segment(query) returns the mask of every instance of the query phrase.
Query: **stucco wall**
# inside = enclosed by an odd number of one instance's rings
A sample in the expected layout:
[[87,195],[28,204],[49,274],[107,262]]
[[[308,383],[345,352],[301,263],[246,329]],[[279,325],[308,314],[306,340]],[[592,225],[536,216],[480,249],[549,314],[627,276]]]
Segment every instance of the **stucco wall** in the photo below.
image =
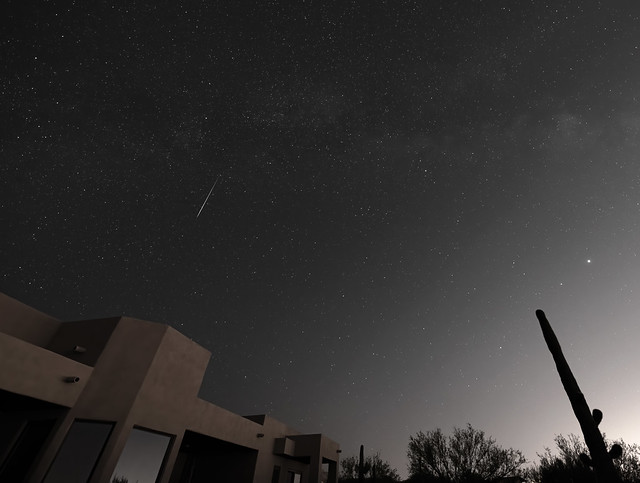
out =
[[164,431],[174,432],[186,426],[186,420],[190,419],[189,412],[198,410],[195,406],[199,389],[210,358],[210,352],[170,327],[167,327],[162,338],[138,395],[132,411],[132,417],[142,425],[163,422]]
[[50,316],[36,310],[10,297],[3,293],[0,293],[0,332],[4,333],[38,346],[45,347],[58,329],[61,322]]
[[[55,333],[46,347],[50,350],[76,361],[87,365],[94,366],[97,362],[119,321],[120,317],[113,318],[61,323],[56,333]],[[75,352],[74,349],[77,346],[83,347],[84,352]]]
[[[0,375],[0,388],[12,392],[69,407],[76,403],[92,372],[92,368],[71,360],[42,348],[6,334],[0,333],[0,353],[2,357]],[[65,382],[65,378],[75,376],[80,378],[78,383],[71,383]]]

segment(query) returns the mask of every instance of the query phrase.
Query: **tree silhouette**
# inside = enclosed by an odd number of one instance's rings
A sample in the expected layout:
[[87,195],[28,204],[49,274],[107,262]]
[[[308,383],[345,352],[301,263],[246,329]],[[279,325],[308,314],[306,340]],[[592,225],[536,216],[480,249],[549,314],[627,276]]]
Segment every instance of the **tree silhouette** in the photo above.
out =
[[520,475],[520,467],[527,462],[520,450],[504,449],[497,444],[494,439],[485,436],[484,431],[476,430],[469,423],[465,429],[455,428],[451,437],[445,436],[440,429],[425,432],[418,432],[415,436],[411,436],[408,451],[409,463],[409,470],[412,481],[435,481],[459,483],[479,482]]

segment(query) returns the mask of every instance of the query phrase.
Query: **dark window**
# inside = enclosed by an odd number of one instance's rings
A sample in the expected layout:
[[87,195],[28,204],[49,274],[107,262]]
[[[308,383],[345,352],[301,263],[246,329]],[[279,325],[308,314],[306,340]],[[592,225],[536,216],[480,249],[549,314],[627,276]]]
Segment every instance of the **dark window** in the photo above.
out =
[[88,481],[109,437],[114,425],[110,423],[91,421],[85,421],[75,420],[71,427],[43,482],[44,483],[67,483],[71,481],[78,482],[84,482]]
[[150,431],[137,428],[133,428],[126,443],[110,481],[115,482],[127,481],[131,483],[155,483],[160,473],[171,438],[169,435]]
[[46,420],[36,420],[28,421],[24,427],[4,462],[0,467],[0,481],[15,482],[23,481],[27,473],[31,468],[36,458],[55,424],[56,419],[50,419]]
[[280,473],[280,466],[276,466],[278,465],[274,466],[271,483],[279,483]]

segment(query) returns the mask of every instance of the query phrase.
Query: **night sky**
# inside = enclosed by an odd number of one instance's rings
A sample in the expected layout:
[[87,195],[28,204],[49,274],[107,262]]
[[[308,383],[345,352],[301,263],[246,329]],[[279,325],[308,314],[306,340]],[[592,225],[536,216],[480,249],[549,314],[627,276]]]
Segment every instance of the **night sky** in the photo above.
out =
[[9,0],[2,8],[0,65],[0,291],[65,321],[122,314],[169,324],[213,352],[200,396],[240,414],[267,413],[304,432],[321,432],[341,443],[344,457],[357,454],[360,443],[406,475],[408,438],[417,431],[471,424],[532,459],[560,433],[580,432],[533,312],[544,308],[590,405],[603,410],[606,436],[640,444],[640,323],[640,17],[640,4],[630,1],[310,1],[77,2]]

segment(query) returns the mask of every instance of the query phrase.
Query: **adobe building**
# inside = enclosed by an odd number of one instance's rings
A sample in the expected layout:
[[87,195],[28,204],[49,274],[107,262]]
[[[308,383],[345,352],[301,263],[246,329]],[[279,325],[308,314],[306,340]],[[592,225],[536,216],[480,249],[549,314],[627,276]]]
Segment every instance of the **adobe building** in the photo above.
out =
[[210,356],[208,351],[167,325],[125,317],[73,322],[61,322],[0,293],[0,481],[39,483],[85,482],[90,483],[190,483],[210,482],[297,483],[337,482],[339,444],[320,434],[302,434],[266,415],[242,417],[199,398],[198,393]]

